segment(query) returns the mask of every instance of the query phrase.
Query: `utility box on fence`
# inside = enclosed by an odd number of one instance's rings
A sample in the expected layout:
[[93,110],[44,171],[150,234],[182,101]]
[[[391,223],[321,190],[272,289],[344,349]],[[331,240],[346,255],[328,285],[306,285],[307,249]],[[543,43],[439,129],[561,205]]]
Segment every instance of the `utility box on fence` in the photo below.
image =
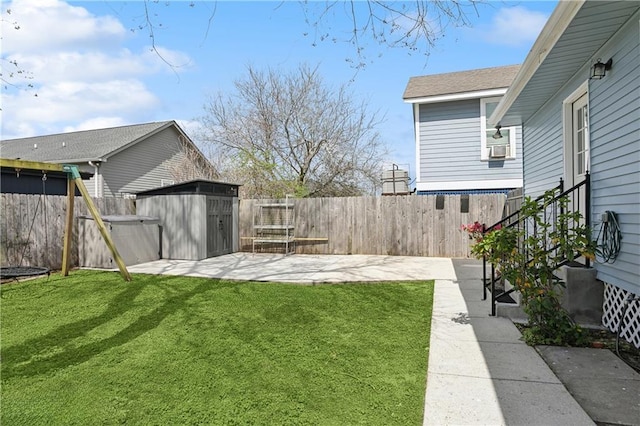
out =
[[382,195],[409,195],[409,175],[406,170],[398,169],[384,171],[382,177]]
[[[104,216],[102,219],[113,241],[118,252],[127,266],[153,261],[161,258],[161,231],[159,219],[153,217],[129,215],[121,216]],[[91,216],[79,216],[78,221],[78,241],[79,267],[116,268],[117,265],[99,230],[97,225]]]
[[239,214],[238,185],[204,180],[195,180],[136,193],[136,208],[138,214],[159,217],[163,232],[163,258],[181,260],[198,260],[239,251]]

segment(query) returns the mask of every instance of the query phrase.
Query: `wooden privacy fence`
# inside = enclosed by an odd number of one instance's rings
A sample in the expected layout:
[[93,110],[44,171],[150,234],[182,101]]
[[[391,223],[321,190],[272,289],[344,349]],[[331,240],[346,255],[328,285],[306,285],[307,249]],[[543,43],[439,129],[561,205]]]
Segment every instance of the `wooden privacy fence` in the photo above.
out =
[[[439,257],[469,257],[471,244],[468,235],[460,229],[461,225],[477,221],[488,225],[497,222],[502,217],[506,196],[501,194],[466,195],[424,195],[295,199],[293,211],[294,233],[296,239],[295,252],[299,254],[352,254],[397,255]],[[241,244],[242,251],[252,251],[251,239],[254,235],[254,218],[259,200],[240,200],[239,216]]]
[[[524,196],[523,195],[523,188],[518,188],[508,192],[503,213],[503,217],[506,217],[520,210],[522,205]],[[492,224],[486,224],[490,226]]]
[[[12,194],[1,194],[2,210],[2,216],[0,222],[0,264],[5,265],[19,265],[22,259],[22,266],[41,266],[60,270],[62,263],[63,240],[67,205],[67,196]],[[116,198],[94,198],[93,200],[101,215],[118,215],[135,214],[135,206],[133,200]],[[72,238],[71,265],[78,266],[77,221],[76,221]],[[74,217],[90,214],[81,196],[75,198]]]
[[[322,198],[294,199],[293,217],[296,254],[365,254],[440,257],[469,257],[470,241],[466,233],[460,230],[460,225],[477,221],[489,224],[497,222],[502,216],[506,196],[497,194],[463,196],[449,195]],[[1,194],[2,207],[0,225],[0,264],[5,265],[18,265],[22,258],[22,266],[42,266],[59,270],[61,266],[64,225],[67,203],[66,196],[10,194]],[[254,234],[254,218],[259,200],[240,200],[239,221],[242,251],[251,251]],[[135,214],[134,200],[114,198],[95,198],[94,202],[102,215],[122,215]],[[77,225],[72,240],[71,265],[78,265]],[[75,216],[90,214],[80,196],[75,198]]]

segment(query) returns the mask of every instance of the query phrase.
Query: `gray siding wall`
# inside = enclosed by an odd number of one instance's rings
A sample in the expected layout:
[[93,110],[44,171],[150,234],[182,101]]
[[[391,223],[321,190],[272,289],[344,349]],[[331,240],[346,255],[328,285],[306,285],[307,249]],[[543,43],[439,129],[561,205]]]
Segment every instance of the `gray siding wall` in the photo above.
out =
[[640,295],[640,59],[639,14],[636,14],[631,23],[615,36],[614,42],[598,53],[598,57],[613,58],[615,64],[605,78],[599,81],[595,80],[590,83],[592,201],[593,221],[598,220],[604,211],[609,210],[617,213],[623,237],[621,247],[621,252],[614,264],[597,265],[599,279],[618,286]]
[[[621,252],[615,262],[610,264],[595,263],[599,279],[635,293],[640,294],[640,66],[640,50],[638,13],[593,57],[613,58],[613,66],[604,79],[589,81],[589,100],[592,195],[592,209],[591,222],[596,236],[601,226],[600,217],[605,210],[617,213],[622,235]],[[524,125],[525,151],[524,182],[526,195],[536,196],[556,185],[564,173],[562,123],[562,102],[588,78],[590,65],[586,63],[564,88]]]
[[178,194],[174,195],[166,195],[142,198],[136,201],[137,215],[158,217],[163,228],[163,237],[162,242],[163,258],[173,259],[198,260],[206,258],[207,250],[206,195],[190,194]]
[[501,161],[481,161],[480,99],[467,100],[429,104],[422,104],[419,109],[420,169],[419,182],[426,182],[467,181],[472,180],[478,181],[477,189],[482,187],[481,180],[518,179],[522,178],[522,137],[521,128],[517,127],[516,136],[516,159]]
[[170,127],[114,155],[100,166],[104,181],[104,197],[120,197],[122,193],[133,193],[154,188],[161,187],[161,179],[173,180],[174,178],[171,172],[171,165],[180,162],[183,156],[178,138],[179,134],[174,128]]
[[564,177],[563,129],[562,118],[562,101],[578,87],[581,82],[570,90],[563,91],[556,99],[549,103],[528,121],[523,127],[524,163],[523,167],[525,195],[535,197],[558,185],[560,179]]

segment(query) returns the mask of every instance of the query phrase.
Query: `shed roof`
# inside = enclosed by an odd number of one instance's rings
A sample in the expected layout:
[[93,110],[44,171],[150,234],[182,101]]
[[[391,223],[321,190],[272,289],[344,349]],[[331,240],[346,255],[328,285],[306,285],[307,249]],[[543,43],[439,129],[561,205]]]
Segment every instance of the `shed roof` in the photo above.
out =
[[66,162],[71,163],[94,161],[103,161],[112,155],[170,126],[174,126],[183,133],[175,121],[164,121],[100,129],[89,130],[7,140],[0,141],[1,156],[5,158],[62,163]]
[[152,189],[143,191],[136,193],[137,198],[159,195],[190,194],[215,195],[237,197],[239,184],[221,182],[198,179]]
[[434,96],[445,95],[503,88],[508,88],[519,70],[520,65],[503,66],[464,71],[413,77],[410,78],[402,97],[406,100]]

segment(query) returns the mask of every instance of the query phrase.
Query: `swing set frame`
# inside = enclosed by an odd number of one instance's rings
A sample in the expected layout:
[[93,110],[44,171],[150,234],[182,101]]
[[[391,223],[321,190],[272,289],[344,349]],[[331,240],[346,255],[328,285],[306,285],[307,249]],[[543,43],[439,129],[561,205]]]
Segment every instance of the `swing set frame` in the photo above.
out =
[[128,271],[125,264],[108,232],[99,212],[92,200],[82,179],[77,165],[42,162],[8,159],[0,158],[0,167],[14,168],[16,171],[25,170],[31,170],[44,172],[51,171],[67,172],[67,206],[63,244],[62,273],[63,276],[68,276],[70,268],[70,259],[71,243],[73,232],[74,209],[76,186],[79,191],[117,265],[123,278],[127,281],[131,281],[131,276]]

